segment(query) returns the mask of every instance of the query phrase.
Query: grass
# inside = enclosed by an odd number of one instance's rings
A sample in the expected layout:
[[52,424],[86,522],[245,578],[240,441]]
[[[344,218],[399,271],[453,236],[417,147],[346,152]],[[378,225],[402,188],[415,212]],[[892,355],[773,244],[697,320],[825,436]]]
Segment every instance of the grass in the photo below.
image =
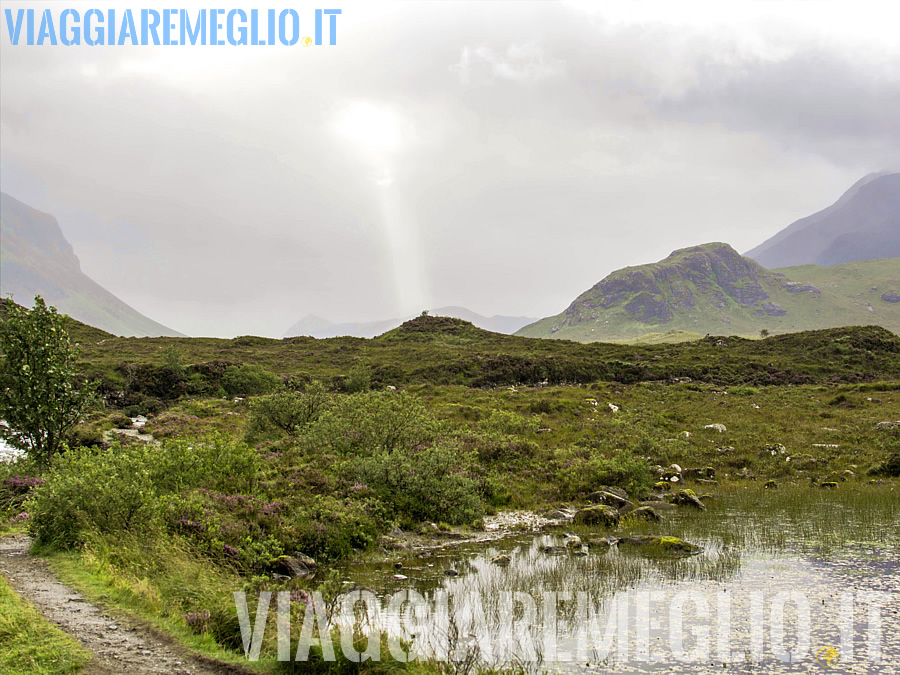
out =
[[52,625],[30,604],[13,591],[4,576],[0,575],[0,663],[4,672],[17,673],[22,675],[79,672],[91,661],[92,655],[73,638]]

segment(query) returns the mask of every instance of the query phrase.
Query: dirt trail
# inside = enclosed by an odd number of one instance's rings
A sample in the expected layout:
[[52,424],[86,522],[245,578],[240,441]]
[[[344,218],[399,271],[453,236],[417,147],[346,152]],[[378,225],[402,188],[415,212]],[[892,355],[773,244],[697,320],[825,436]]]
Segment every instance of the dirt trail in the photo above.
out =
[[101,608],[88,602],[76,591],[57,580],[43,560],[27,555],[32,541],[27,536],[20,535],[0,539],[0,571],[9,581],[13,589],[30,601],[46,618],[77,639],[97,657],[88,669],[89,673],[142,673],[188,675],[235,673],[251,673],[249,669],[222,663],[185,651],[170,638],[151,628],[120,617],[113,617]]

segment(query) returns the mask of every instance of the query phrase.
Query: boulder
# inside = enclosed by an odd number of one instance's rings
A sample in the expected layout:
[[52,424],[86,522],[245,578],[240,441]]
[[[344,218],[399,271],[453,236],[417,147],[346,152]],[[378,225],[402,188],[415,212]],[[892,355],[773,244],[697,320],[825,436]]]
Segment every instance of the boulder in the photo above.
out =
[[715,476],[715,468],[706,466],[708,467],[696,468],[690,468],[686,469],[682,472],[683,478],[702,479],[713,479]]
[[555,509],[542,514],[542,517],[549,520],[572,520],[572,514],[559,509]]
[[293,578],[297,577],[304,578],[309,576],[314,572],[316,565],[314,561],[306,556],[302,557],[312,561],[312,567],[308,567],[301,559],[294,556],[280,556],[271,562],[270,568],[273,574],[280,577],[285,576],[289,578]]
[[499,555],[492,559],[492,564],[500,566],[506,566],[510,564],[511,560],[510,556],[506,555]]
[[703,503],[692,490],[681,490],[672,497],[670,502],[678,506],[687,506],[701,510],[706,510],[707,507]]
[[583,545],[581,538],[576,535],[569,535],[565,541],[565,545],[567,549],[577,549],[582,547]]
[[661,520],[660,516],[652,507],[646,506],[641,506],[628,513],[628,517],[637,520],[643,520],[651,522],[657,522]]
[[702,548],[698,546],[682,540],[676,537],[647,535],[639,535],[619,539],[617,543],[619,549],[633,547],[640,549],[644,551],[659,554],[682,555],[694,555],[701,552]]
[[713,424],[709,424],[704,426],[704,430],[705,429],[716,431],[720,433],[724,433],[727,429],[725,425],[720,423],[715,423]]
[[881,422],[876,425],[876,430],[882,431],[896,428],[900,428],[900,421],[884,421],[886,422]]
[[606,527],[613,527],[617,525],[620,517],[618,511],[610,506],[602,505],[595,505],[580,510],[575,514],[574,519],[576,523],[588,525],[600,525]]
[[633,506],[629,500],[611,492],[605,490],[601,490],[589,494],[585,499],[592,504],[600,504],[610,506],[616,509],[621,509],[630,505]]
[[647,500],[641,502],[641,506],[645,507],[649,507],[658,512],[662,511],[671,510],[675,510],[677,507],[674,505],[664,501],[658,500]]

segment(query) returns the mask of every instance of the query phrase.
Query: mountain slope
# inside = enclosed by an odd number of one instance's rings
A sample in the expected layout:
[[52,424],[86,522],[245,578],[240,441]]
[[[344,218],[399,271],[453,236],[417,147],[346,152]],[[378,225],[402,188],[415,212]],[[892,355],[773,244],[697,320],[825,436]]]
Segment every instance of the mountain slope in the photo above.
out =
[[[327,338],[347,336],[371,338],[385,333],[399,326],[413,317],[409,317],[371,322],[343,323],[335,324],[314,315],[308,315],[289,328],[283,337],[290,337],[303,335],[319,338]],[[497,315],[490,317],[485,317],[462,307],[448,306],[429,311],[432,316],[451,317],[468,321],[478,327],[491,332],[511,334],[526,325],[537,320],[529,317],[514,317]]]
[[772,268],[810,264],[826,266],[856,261],[900,256],[900,173],[883,172],[867,176],[855,184],[834,204],[817,213],[797,221],[745,254],[765,267]]
[[158,323],[141,314],[82,273],[78,259],[53,216],[36,210],[4,193],[0,193],[0,292],[5,296],[10,292],[17,303],[30,307],[35,295],[41,295],[47,303],[73,318],[117,335],[130,336],[181,336],[181,334]]
[[[580,296],[561,314],[543,319],[520,330],[515,334],[528,337],[569,339],[584,342],[633,339],[652,334],[673,334],[677,331],[717,335],[756,335],[762,328],[775,333],[851,325],[879,325],[900,333],[900,303],[892,300],[899,291],[900,260],[889,260],[851,264],[835,268],[808,267],[770,270],[739,254],[727,244],[713,243],[678,250],[659,263],[626,268],[614,272]],[[870,289],[867,295],[859,295],[863,287]]]

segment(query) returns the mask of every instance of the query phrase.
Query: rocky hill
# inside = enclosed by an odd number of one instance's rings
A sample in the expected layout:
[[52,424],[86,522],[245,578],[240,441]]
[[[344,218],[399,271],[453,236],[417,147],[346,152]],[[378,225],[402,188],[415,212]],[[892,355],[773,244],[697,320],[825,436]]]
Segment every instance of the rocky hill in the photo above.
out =
[[9,293],[17,303],[30,307],[35,295],[41,295],[49,305],[56,306],[60,312],[116,335],[129,336],[180,336],[181,334],[144,316],[85,275],[81,270],[79,261],[54,216],[36,210],[4,193],[0,193],[0,292],[4,297]]
[[[891,278],[891,272],[900,268],[890,261],[861,273],[868,288],[879,287],[886,298],[876,306],[854,294],[859,290],[845,290],[846,282],[836,278],[822,288],[814,282],[816,268],[805,270],[796,280],[789,275],[791,270],[769,271],[724,243],[712,243],[678,250],[660,262],[617,270],[582,294],[564,312],[526,326],[516,333],[521,336],[566,339],[584,342],[636,339],[646,335],[683,331],[685,335],[756,335],[763,329],[776,333],[849,325],[876,324],[900,332],[900,303],[891,302],[898,283]],[[846,275],[858,279],[857,273],[847,270]]]

